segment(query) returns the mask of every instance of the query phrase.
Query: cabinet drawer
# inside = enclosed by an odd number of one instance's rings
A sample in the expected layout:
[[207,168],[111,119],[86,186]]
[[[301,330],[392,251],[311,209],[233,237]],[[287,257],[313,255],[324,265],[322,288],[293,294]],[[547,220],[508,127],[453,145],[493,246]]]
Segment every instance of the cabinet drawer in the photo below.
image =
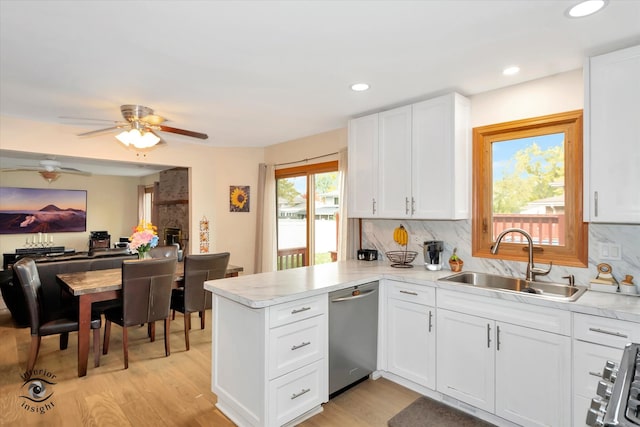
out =
[[274,380],[269,383],[269,426],[280,426],[292,420],[319,405],[327,399],[327,373],[324,364],[324,359],[313,363]]
[[627,343],[640,341],[640,324],[632,322],[578,313],[574,313],[574,338],[581,340],[605,345],[622,349]]
[[420,285],[409,283],[390,280],[386,282],[388,287],[388,297],[405,301],[417,303],[431,306],[435,306],[435,302],[436,288],[428,286]]
[[269,320],[269,327],[272,328],[276,327],[322,314],[327,313],[327,296],[326,294],[285,303],[270,307]]
[[602,379],[602,374],[605,363],[609,360],[618,363],[623,355],[621,349],[574,340],[574,361],[573,365],[574,369],[574,393],[590,399],[596,396],[596,390],[598,382]]
[[324,358],[327,338],[326,333],[326,316],[322,315],[271,329],[269,333],[269,379],[276,378],[291,371],[317,360]]

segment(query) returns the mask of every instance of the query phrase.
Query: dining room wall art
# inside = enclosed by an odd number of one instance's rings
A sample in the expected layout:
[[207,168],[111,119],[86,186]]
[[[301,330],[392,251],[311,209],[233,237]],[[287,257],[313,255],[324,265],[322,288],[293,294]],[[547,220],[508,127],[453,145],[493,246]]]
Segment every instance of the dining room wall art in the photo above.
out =
[[0,187],[0,234],[45,233],[68,232],[86,232],[87,190],[73,190],[30,188]]
[[250,186],[230,186],[230,212],[250,212]]

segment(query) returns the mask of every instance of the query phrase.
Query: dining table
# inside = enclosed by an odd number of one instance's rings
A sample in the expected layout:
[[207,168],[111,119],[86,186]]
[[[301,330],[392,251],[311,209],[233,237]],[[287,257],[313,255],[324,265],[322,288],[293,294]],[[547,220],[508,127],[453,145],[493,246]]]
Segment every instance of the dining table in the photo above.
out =
[[[90,340],[90,331],[92,304],[97,302],[117,299],[121,297],[122,283],[122,268],[85,271],[69,273],[62,273],[57,275],[58,282],[62,288],[78,298],[78,318],[79,322],[78,335],[78,377],[86,376],[87,371]],[[184,276],[184,262],[177,262],[174,280],[174,287],[178,287]],[[243,267],[228,265],[225,278],[238,276],[239,272],[243,271]],[[93,351],[100,351],[98,348]]]

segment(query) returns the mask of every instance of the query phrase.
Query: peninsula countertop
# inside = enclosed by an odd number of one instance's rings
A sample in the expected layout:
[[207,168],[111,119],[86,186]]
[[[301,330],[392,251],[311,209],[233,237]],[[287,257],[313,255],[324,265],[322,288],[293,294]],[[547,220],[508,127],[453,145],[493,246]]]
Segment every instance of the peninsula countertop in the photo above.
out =
[[465,292],[477,295],[494,298],[556,308],[570,311],[619,319],[640,323],[640,297],[635,296],[588,291],[575,302],[556,301],[540,298],[535,295],[496,290],[437,281],[438,279],[453,274],[450,270],[430,271],[420,268],[399,269],[391,267],[388,263],[349,260],[274,272],[254,274],[205,282],[205,289],[246,306],[257,309],[324,293],[377,280],[386,279],[408,282],[428,286]]

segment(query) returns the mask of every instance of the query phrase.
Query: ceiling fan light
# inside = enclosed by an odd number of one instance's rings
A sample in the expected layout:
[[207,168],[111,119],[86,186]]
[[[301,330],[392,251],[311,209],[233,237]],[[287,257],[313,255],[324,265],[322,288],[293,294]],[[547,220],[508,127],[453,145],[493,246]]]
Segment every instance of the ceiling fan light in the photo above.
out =
[[132,144],[137,148],[149,148],[157,144],[161,139],[151,132],[144,132],[140,137],[134,140]]
[[157,144],[161,139],[151,132],[141,132],[137,129],[131,129],[131,130],[122,132],[115,137],[126,146],[132,145],[136,148],[141,149],[149,148]]
[[56,180],[60,177],[60,173],[48,171],[40,171],[39,173],[44,179],[50,183]]

